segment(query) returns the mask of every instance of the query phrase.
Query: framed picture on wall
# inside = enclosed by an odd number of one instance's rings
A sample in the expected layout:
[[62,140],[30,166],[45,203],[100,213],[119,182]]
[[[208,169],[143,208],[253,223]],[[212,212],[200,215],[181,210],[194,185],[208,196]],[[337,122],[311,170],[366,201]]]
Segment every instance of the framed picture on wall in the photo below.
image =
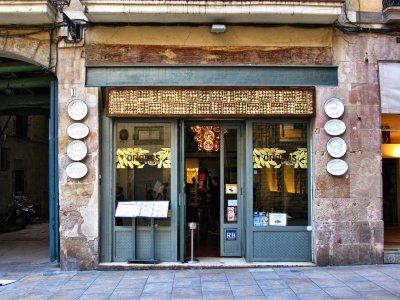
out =
[[269,213],[269,225],[274,226],[286,226],[287,224],[287,214],[285,213]]
[[134,133],[133,138],[135,142],[135,145],[163,145],[164,143],[164,127],[162,126],[136,126],[134,129]]
[[303,129],[304,125],[301,123],[297,124],[293,123],[289,123],[285,124],[285,123],[280,125],[280,141],[283,142],[299,141],[304,139],[304,137],[305,133]]
[[225,187],[225,193],[228,194],[237,194],[238,190],[238,188],[237,184],[226,184]]

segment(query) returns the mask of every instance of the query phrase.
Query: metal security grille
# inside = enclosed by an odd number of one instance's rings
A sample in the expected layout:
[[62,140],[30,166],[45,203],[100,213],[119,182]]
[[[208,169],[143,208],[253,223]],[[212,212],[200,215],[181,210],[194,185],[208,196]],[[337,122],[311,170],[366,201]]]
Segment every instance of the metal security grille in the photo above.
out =
[[400,0],[383,0],[383,9],[393,6],[400,6]]

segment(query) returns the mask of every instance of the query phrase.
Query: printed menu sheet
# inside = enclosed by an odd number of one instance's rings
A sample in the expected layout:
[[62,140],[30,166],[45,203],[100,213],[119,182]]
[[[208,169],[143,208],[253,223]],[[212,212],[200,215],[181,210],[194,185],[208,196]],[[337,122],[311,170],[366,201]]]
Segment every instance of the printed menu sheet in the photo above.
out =
[[115,213],[115,217],[127,217],[134,218],[138,217],[151,218],[167,218],[168,213],[169,201],[125,201],[123,202],[119,202]]

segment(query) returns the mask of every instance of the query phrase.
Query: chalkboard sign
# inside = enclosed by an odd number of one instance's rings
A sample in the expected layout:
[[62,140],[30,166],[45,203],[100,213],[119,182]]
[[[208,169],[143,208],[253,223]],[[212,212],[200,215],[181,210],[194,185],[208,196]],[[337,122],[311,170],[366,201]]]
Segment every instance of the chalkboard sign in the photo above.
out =
[[134,218],[138,217],[149,218],[167,218],[168,214],[169,201],[125,201],[123,202],[119,202],[116,210],[115,217],[127,217]]

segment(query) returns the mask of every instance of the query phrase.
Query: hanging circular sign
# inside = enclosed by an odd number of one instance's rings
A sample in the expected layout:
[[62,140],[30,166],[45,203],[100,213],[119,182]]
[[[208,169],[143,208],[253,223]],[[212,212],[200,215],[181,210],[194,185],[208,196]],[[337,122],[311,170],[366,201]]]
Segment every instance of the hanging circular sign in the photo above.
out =
[[335,118],[333,119],[339,118],[343,115],[344,111],[344,106],[343,102],[339,99],[334,97],[332,97],[325,102],[324,107],[325,113],[331,118]]
[[324,129],[326,133],[332,136],[338,136],[344,133],[346,129],[346,126],[344,122],[340,120],[336,119],[334,119],[327,121],[325,124]]
[[327,144],[327,150],[330,155],[335,158],[339,158],[346,154],[347,148],[346,142],[341,138],[339,137],[334,137],[329,140]]
[[73,162],[66,167],[66,172],[67,176],[73,179],[78,179],[83,177],[87,175],[88,169],[86,165],[80,162]]
[[67,112],[70,118],[76,121],[79,121],[85,118],[88,112],[88,108],[85,102],[79,99],[75,99],[77,100],[72,100],[72,101],[68,103]]
[[74,123],[70,125],[69,125],[67,129],[67,133],[70,138],[76,139],[80,139],[84,138],[89,134],[89,130],[88,126],[82,123]]
[[87,147],[84,142],[83,142],[79,140],[75,140],[70,143],[69,144],[67,148],[67,154],[70,159],[75,161],[79,161],[86,157],[87,153]]
[[348,170],[348,165],[344,160],[340,159],[334,159],[330,161],[329,161],[326,167],[328,173],[335,176],[340,176],[345,174]]

